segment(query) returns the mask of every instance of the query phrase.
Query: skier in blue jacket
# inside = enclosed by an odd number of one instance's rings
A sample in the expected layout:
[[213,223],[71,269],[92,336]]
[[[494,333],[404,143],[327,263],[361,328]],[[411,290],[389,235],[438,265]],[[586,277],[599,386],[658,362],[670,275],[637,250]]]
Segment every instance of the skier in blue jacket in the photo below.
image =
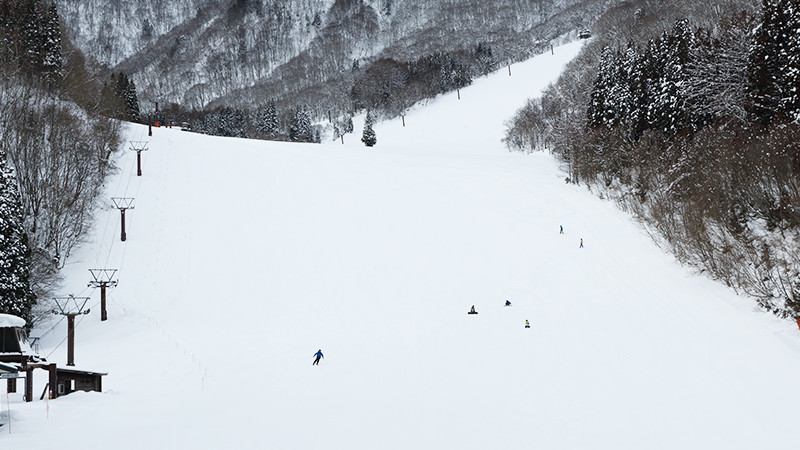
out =
[[323,354],[320,349],[312,356],[316,357],[316,358],[312,364],[313,365],[319,365],[319,362],[321,358],[324,358]]

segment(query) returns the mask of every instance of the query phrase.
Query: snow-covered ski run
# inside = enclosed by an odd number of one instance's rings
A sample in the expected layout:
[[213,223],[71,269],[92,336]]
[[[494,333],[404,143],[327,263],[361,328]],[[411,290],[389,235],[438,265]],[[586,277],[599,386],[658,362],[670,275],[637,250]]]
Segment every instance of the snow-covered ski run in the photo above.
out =
[[[0,426],[1,448],[151,449],[594,449],[788,449],[797,446],[800,363],[800,333],[795,325],[754,309],[753,302],[679,264],[655,246],[631,218],[580,186],[568,185],[551,155],[509,153],[501,142],[505,120],[556,77],[582,44],[571,43],[522,63],[475,81],[473,85],[413,109],[404,118],[375,124],[377,144],[369,149],[360,142],[361,124],[356,120],[356,133],[321,145],[268,142],[206,136],[173,129],[156,128],[143,157],[143,176],[136,177],[135,152],[119,153],[120,172],[109,185],[106,197],[133,197],[137,206],[127,214],[127,241],[119,241],[119,213],[107,200],[90,238],[65,268],[64,293],[92,295],[92,312],[77,323],[76,366],[106,372],[103,393],[76,393],[48,402],[37,400],[47,377],[37,378],[36,401],[23,404],[20,393],[9,395],[12,431]],[[109,292],[109,321],[99,321],[98,293],[85,289],[90,268],[119,268],[119,286]],[[54,321],[40,341],[42,355],[64,365],[66,325]],[[146,127],[131,125],[129,140],[148,140]],[[325,353],[319,367],[311,366],[315,350]],[[0,417],[8,417],[3,394]],[[464,314],[474,304],[479,315]]]

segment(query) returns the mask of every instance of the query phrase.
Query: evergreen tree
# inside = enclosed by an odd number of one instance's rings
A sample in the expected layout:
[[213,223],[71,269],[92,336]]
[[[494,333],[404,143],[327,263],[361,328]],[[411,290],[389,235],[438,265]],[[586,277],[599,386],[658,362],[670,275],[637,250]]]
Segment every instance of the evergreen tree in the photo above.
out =
[[116,104],[115,113],[111,116],[124,120],[135,122],[140,121],[140,113],[135,83],[127,77],[128,76],[121,72],[117,75],[112,75],[111,82],[113,86],[114,92],[117,99],[114,103]]
[[28,324],[32,323],[31,311],[35,300],[30,284],[30,254],[27,243],[27,238],[23,230],[22,208],[20,203],[16,178],[13,171],[8,167],[6,155],[0,152],[0,313],[16,315],[26,320]]
[[492,48],[488,45],[484,43],[479,43],[475,49],[474,56],[477,72],[482,74],[485,73],[489,73],[495,70],[497,66],[497,62],[494,58]]
[[590,102],[588,110],[588,123],[592,126],[605,126],[610,129],[620,124],[627,115],[627,105],[630,101],[630,97],[627,92],[628,88],[625,74],[620,55],[606,46],[602,49],[600,64],[590,97]]
[[275,101],[273,100],[268,103],[267,107],[260,112],[256,125],[257,130],[269,137],[276,137],[279,133],[279,125]]
[[367,147],[371,147],[375,145],[377,141],[376,135],[373,129],[373,120],[370,112],[368,111],[365,119],[365,123],[362,137],[362,141]]
[[19,64],[23,71],[31,74],[35,73],[41,69],[41,62],[43,58],[44,37],[41,31],[42,20],[39,15],[40,0],[25,0],[19,3],[17,15],[20,39],[20,52],[17,56],[19,59]]
[[800,95],[798,82],[800,78],[800,3],[796,0],[763,0],[762,8],[763,12],[762,21],[755,33],[748,64],[749,94],[748,110],[755,118],[765,124],[771,122],[776,114],[795,120],[800,119]]
[[290,140],[294,142],[313,142],[313,135],[311,123],[309,116],[305,109],[301,108],[296,111],[290,126]]
[[14,22],[11,6],[7,0],[0,0],[0,63],[11,66],[15,60],[15,56],[14,33],[13,34]]
[[60,79],[62,75],[62,64],[63,66],[61,34],[59,18],[55,4],[53,2],[49,7],[45,15],[42,19],[42,24],[41,29],[42,35],[41,42],[42,46],[41,53],[41,75],[48,81],[52,82]]
[[450,55],[442,52],[440,52],[432,56],[433,63],[438,65],[439,69],[439,76],[438,83],[440,92],[444,93],[464,87],[472,83],[468,67],[456,63]]
[[625,65],[629,74],[630,96],[630,115],[628,119],[630,124],[630,135],[635,142],[649,127],[647,112],[652,100],[653,87],[656,72],[653,62],[653,53],[656,43],[651,39],[641,55],[632,44],[626,56]]
[[792,121],[800,121],[800,0],[784,0],[777,6],[784,9],[787,20],[784,30],[788,38],[785,46],[781,50],[781,59],[787,61],[781,72],[782,97],[779,103],[779,110]]
[[354,129],[353,120],[352,121],[352,116],[348,115],[344,123],[343,131],[345,134],[348,133],[353,133]]
[[658,42],[656,57],[658,76],[657,82],[653,84],[652,99],[648,113],[648,121],[651,127],[668,134],[673,134],[679,131],[686,125],[685,112],[685,97],[682,91],[686,77],[686,67],[689,61],[691,49],[694,41],[693,34],[688,25],[687,21],[683,20],[676,23],[671,33],[664,33]]
[[203,119],[203,124],[201,128],[210,134],[219,136],[240,137],[247,137],[246,128],[247,120],[244,111],[228,107],[223,107],[214,110],[206,114]]
[[130,80],[124,93],[124,98],[125,104],[127,108],[127,114],[130,121],[137,122],[140,120],[140,112],[136,87],[133,81],[134,80]]
[[54,4],[45,3],[41,0],[2,0],[0,4],[0,62],[10,68],[19,69],[22,74],[32,78],[40,78],[48,82],[58,81],[61,77],[63,64],[60,25],[57,10]]

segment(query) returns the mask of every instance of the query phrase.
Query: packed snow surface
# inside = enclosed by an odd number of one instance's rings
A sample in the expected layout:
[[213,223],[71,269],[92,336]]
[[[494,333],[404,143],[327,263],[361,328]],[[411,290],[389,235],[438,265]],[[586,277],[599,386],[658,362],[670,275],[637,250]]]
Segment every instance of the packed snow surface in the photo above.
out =
[[[322,145],[264,142],[203,136],[174,129],[130,127],[130,140],[150,140],[143,157],[143,177],[136,177],[135,151],[119,155],[120,174],[109,184],[107,197],[135,197],[136,209],[126,212],[127,242],[120,242],[120,215],[107,200],[91,238],[67,267],[64,294],[91,295],[92,312],[76,326],[76,362],[85,369],[106,372],[103,393],[77,393],[47,402],[38,400],[48,376],[37,371],[34,403],[24,404],[20,393],[10,394],[11,426],[0,427],[2,448],[50,449],[57,443],[84,449],[198,448],[333,449],[712,449],[796,448],[800,398],[800,330],[754,308],[752,302],[678,264],[660,250],[630,218],[583,187],[567,184],[552,155],[508,153],[501,142],[505,120],[556,76],[581,47],[576,42],[512,67],[512,77],[505,68],[456,93],[445,95],[399,119],[376,124],[377,146],[364,148],[359,134]],[[86,288],[90,268],[119,268],[119,286],[109,291],[108,321],[99,321],[99,292]],[[64,365],[66,324],[56,319],[34,331],[48,360]],[[320,365],[312,367],[313,355],[320,348],[325,355]],[[3,401],[0,423],[9,418]],[[473,304],[479,315],[466,314]]]

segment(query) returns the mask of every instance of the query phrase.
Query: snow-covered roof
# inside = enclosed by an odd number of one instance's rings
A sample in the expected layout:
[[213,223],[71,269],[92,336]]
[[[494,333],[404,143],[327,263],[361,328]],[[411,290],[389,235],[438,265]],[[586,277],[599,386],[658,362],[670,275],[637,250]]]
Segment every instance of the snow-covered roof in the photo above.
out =
[[26,322],[21,318],[17,316],[6,314],[0,314],[0,328],[13,327],[18,327],[20,328],[25,326]]

